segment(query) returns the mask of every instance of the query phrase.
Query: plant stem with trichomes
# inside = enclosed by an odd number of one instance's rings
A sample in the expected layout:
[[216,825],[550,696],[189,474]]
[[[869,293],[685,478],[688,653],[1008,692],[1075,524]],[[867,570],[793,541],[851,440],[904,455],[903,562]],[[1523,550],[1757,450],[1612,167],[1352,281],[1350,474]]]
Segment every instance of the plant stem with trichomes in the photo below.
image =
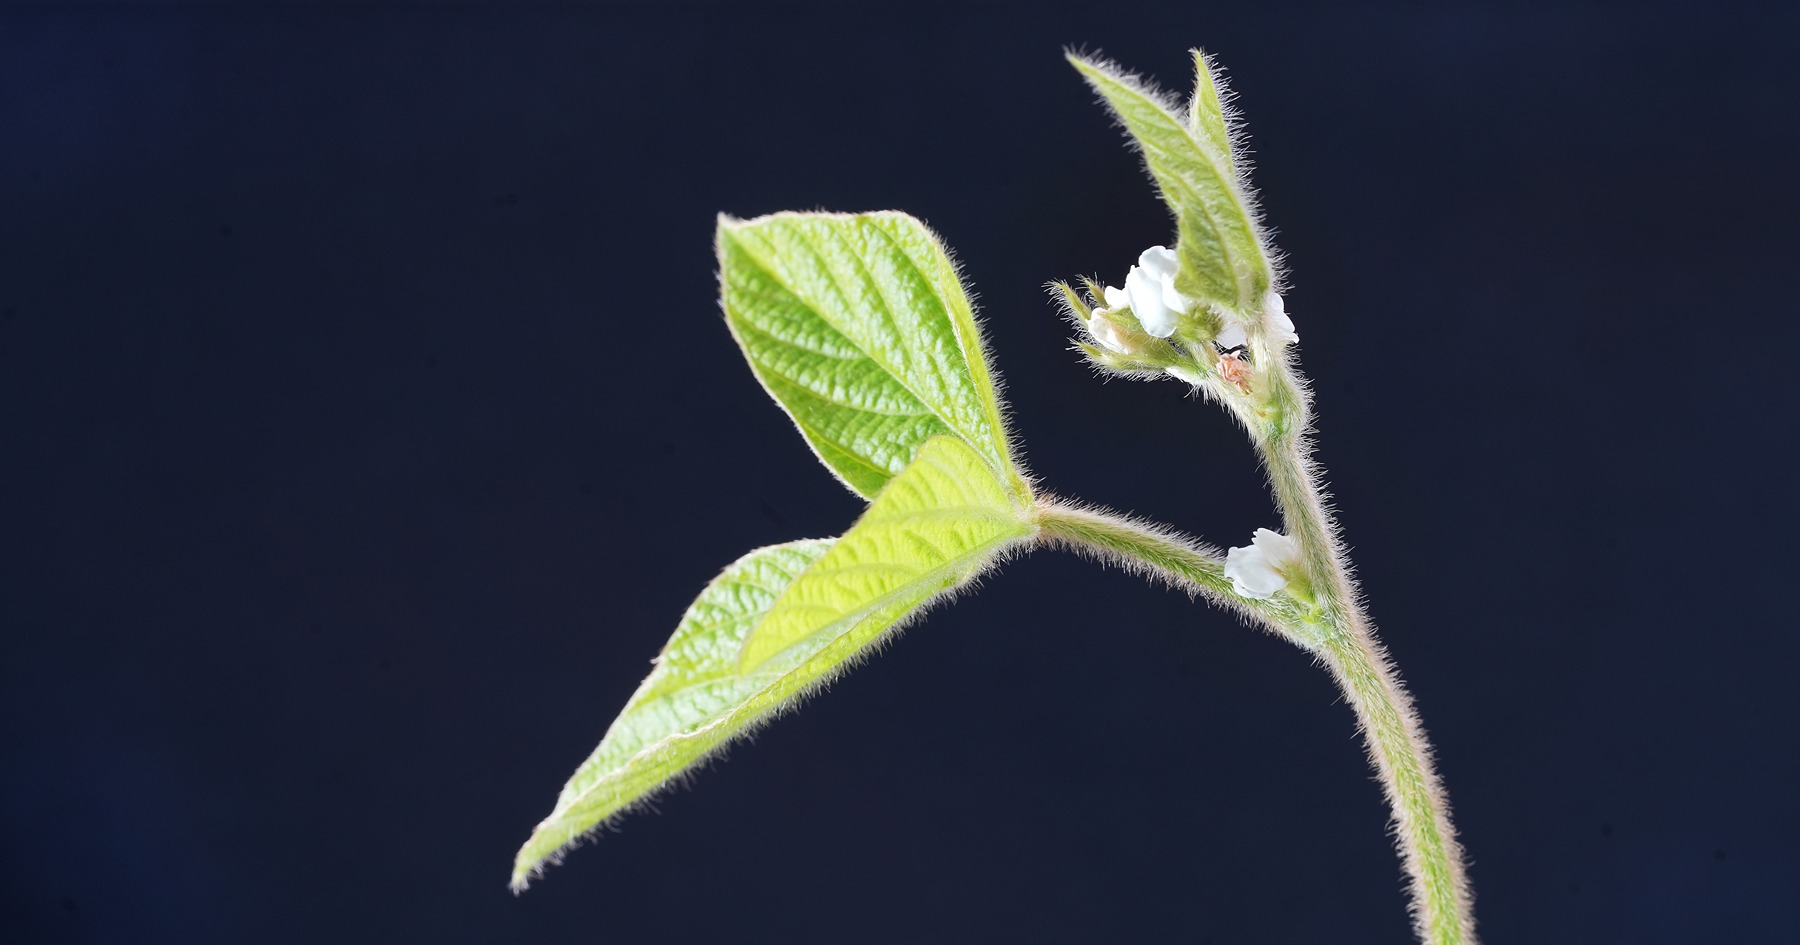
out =
[[1352,705],[1392,812],[1394,832],[1410,882],[1414,924],[1421,940],[1432,945],[1475,945],[1471,901],[1463,867],[1463,855],[1450,821],[1446,797],[1433,765],[1429,743],[1407,692],[1360,605],[1335,524],[1323,500],[1319,474],[1310,459],[1308,399],[1284,358],[1268,357],[1267,381],[1275,387],[1273,401],[1281,406],[1283,419],[1264,428],[1268,435],[1254,435],[1289,535],[1299,544],[1313,601],[1311,620],[1319,628],[1318,652]]
[[1180,585],[1251,618],[1322,660],[1352,705],[1392,812],[1394,833],[1410,883],[1413,917],[1421,941],[1435,945],[1474,945],[1473,922],[1460,848],[1449,820],[1447,804],[1432,764],[1430,747],[1407,694],[1361,608],[1307,452],[1304,393],[1278,368],[1269,379],[1285,388],[1277,398],[1286,420],[1266,427],[1270,435],[1252,436],[1261,452],[1290,537],[1299,544],[1306,573],[1295,595],[1257,601],[1237,593],[1224,572],[1224,560],[1213,550],[1186,537],[1130,518],[1041,498],[1035,514],[1042,540]]

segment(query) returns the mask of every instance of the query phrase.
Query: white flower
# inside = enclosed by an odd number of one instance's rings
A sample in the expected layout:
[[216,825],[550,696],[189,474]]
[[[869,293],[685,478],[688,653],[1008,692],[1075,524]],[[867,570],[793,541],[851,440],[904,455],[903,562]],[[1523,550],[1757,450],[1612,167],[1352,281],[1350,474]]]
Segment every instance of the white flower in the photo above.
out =
[[[1271,289],[1265,296],[1260,316],[1264,330],[1273,337],[1287,343],[1297,343],[1299,339],[1292,321],[1285,311],[1284,299]],[[1221,312],[1223,327],[1214,340],[1216,345],[1226,350],[1247,345],[1247,322],[1229,311]]]
[[1257,529],[1251,546],[1230,548],[1228,552],[1224,573],[1239,594],[1257,600],[1268,600],[1288,585],[1290,579],[1285,575],[1297,568],[1300,560],[1300,551],[1296,542],[1286,535],[1267,529]]
[[1219,334],[1214,339],[1215,344],[1220,348],[1226,350],[1242,347],[1247,344],[1247,337],[1245,329],[1245,323],[1230,312],[1224,312],[1221,316],[1223,327]]
[[1174,288],[1179,261],[1175,252],[1162,246],[1154,246],[1141,253],[1137,264],[1130,268],[1123,289],[1108,286],[1103,289],[1104,307],[1094,310],[1093,317],[1097,319],[1129,308],[1145,332],[1157,338],[1168,338],[1175,332],[1179,315],[1187,313],[1197,303]]
[[[1175,332],[1177,316],[1190,310],[1195,302],[1175,289],[1175,279],[1179,264],[1175,252],[1162,246],[1153,246],[1142,253],[1137,264],[1129,270],[1123,295],[1128,297],[1130,306],[1145,331],[1158,338],[1167,338]],[[1108,305],[1113,303],[1112,293],[1108,291]]]
[[1288,343],[1297,343],[1299,339],[1292,321],[1285,311],[1285,305],[1282,296],[1270,289],[1264,299],[1264,314],[1265,330]]
[[1110,310],[1096,310],[1085,326],[1091,337],[1102,346],[1117,353],[1128,355],[1135,353],[1136,349],[1125,336],[1124,331],[1110,316]]
[[1106,307],[1099,312],[1109,313],[1130,307],[1130,299],[1125,291],[1111,286],[1106,286],[1103,290],[1103,299]]

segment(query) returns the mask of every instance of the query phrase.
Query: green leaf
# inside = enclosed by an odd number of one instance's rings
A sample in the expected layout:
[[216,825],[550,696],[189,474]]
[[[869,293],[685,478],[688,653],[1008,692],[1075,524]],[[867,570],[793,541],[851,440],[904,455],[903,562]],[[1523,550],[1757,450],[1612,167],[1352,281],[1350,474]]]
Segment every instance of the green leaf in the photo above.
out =
[[1192,50],[1196,74],[1196,87],[1189,104],[1188,114],[1189,124],[1199,141],[1212,151],[1221,168],[1235,175],[1236,169],[1228,120],[1222,101],[1219,84],[1210,61],[1202,50]]
[[1003,476],[1015,497],[1030,493],[1013,460],[990,369],[970,303],[946,249],[921,222],[900,212],[849,215],[782,213],[746,221],[720,217],[717,236],[722,302],[730,329],[766,390],[785,408],[820,459],[856,493],[871,498],[911,460],[928,437],[948,434],[961,438]]
[[815,650],[821,638],[855,640],[858,648],[937,595],[967,581],[984,569],[1006,546],[1034,534],[1035,526],[981,457],[959,439],[938,436],[924,444],[913,464],[894,479],[831,550],[789,587],[745,643],[739,665],[747,671],[770,665],[787,665]]
[[1113,111],[1140,150],[1153,177],[1176,218],[1181,267],[1176,286],[1186,294],[1216,303],[1242,314],[1259,312],[1271,279],[1271,268],[1260,242],[1247,199],[1228,164],[1146,85],[1109,65],[1071,55],[1070,60]]
[[595,828],[845,669],[871,645],[936,596],[972,578],[1011,545],[1036,533],[1026,513],[985,460],[958,438],[945,436],[927,440],[915,461],[892,480],[842,539],[782,544],[753,552],[726,569],[692,604],[652,670],[593,753],[570,778],[549,817],[540,823],[518,854],[511,883],[518,890]]
[[606,819],[623,811],[793,697],[803,685],[783,686],[779,673],[739,673],[737,660],[744,638],[797,576],[826,553],[831,541],[800,541],[758,549],[739,559],[710,583],[688,609],[650,672],[593,752],[568,781],[549,816],[539,824],[517,856],[511,883],[522,890],[531,878]]

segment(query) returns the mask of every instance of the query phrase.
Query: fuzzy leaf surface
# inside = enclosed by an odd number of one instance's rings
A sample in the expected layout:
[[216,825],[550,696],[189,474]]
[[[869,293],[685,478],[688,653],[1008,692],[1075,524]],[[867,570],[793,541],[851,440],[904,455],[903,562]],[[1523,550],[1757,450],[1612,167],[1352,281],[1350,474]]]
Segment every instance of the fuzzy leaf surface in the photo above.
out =
[[1033,535],[1036,527],[981,456],[956,437],[934,437],[923,446],[914,462],[887,485],[854,526],[816,563],[791,584],[746,641],[740,663],[747,670],[790,663],[818,649],[820,640],[842,640],[857,650],[934,597],[971,579],[1009,545]]
[[970,303],[946,249],[920,221],[900,212],[858,214],[782,213],[746,221],[721,218],[717,235],[722,301],[728,324],[761,384],[789,414],[821,461],[858,494],[871,499],[912,459],[927,438],[940,435],[958,436],[1000,473],[1015,496],[1029,493],[1013,462],[991,372]]
[[891,480],[847,534],[835,541],[802,541],[759,549],[725,569],[691,605],[650,673],[594,751],[565,785],[550,816],[539,824],[516,858],[512,881],[518,889],[593,829],[848,667],[868,647],[933,598],[972,578],[1010,545],[1035,534],[1025,512],[985,460],[959,438],[940,435],[923,444],[915,461]]
[[1232,152],[1231,135],[1218,84],[1210,62],[1203,52],[1194,49],[1193,56],[1196,73],[1195,91],[1189,102],[1188,121],[1198,140],[1213,152],[1221,168],[1235,174],[1235,159]]
[[1176,286],[1185,294],[1220,304],[1241,314],[1259,311],[1271,278],[1270,265],[1258,239],[1248,205],[1229,163],[1216,155],[1190,125],[1167,107],[1160,96],[1137,80],[1105,64],[1073,56],[1070,61],[1113,111],[1141,152],[1151,174],[1177,221],[1177,250],[1181,264]]
[[566,783],[550,816],[540,823],[518,854],[512,878],[514,889],[522,889],[532,876],[608,818],[624,810],[799,693],[808,680],[786,680],[777,672],[740,673],[737,662],[744,638],[797,576],[826,553],[831,541],[796,541],[753,551],[726,568],[691,604],[647,677],[608,730],[599,746]]

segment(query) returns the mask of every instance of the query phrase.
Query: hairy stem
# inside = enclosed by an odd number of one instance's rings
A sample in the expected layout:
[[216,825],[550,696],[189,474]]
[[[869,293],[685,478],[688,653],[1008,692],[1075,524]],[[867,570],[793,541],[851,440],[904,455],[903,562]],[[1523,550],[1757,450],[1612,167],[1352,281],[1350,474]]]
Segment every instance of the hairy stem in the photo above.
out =
[[1169,529],[1115,513],[1071,505],[1049,497],[1040,497],[1033,516],[1040,527],[1040,539],[1134,572],[1151,575],[1241,613],[1305,649],[1314,650],[1319,646],[1316,630],[1306,623],[1301,609],[1288,599],[1261,601],[1239,596],[1224,573],[1224,559],[1212,548]]
[[[1349,569],[1307,452],[1305,394],[1282,370],[1272,380],[1282,385],[1274,399],[1278,421],[1263,428],[1268,434],[1257,438],[1287,530],[1301,548],[1307,576],[1295,593],[1264,601],[1240,596],[1224,573],[1224,560],[1216,550],[1166,528],[1105,511],[1075,506],[1043,496],[1034,513],[1043,540],[1183,587],[1254,620],[1323,660],[1353,707],[1392,812],[1392,826],[1409,881],[1415,931],[1426,945],[1475,945],[1470,896],[1445,797],[1433,767],[1429,745],[1409,697],[1360,606]],[[1247,427],[1259,418],[1246,413]]]
[[1318,651],[1355,710],[1372,764],[1379,774],[1393,816],[1392,826],[1409,880],[1415,929],[1421,941],[1433,945],[1475,945],[1474,924],[1462,853],[1450,821],[1447,800],[1432,763],[1430,747],[1411,700],[1361,608],[1335,526],[1323,500],[1316,470],[1310,461],[1304,392],[1279,368],[1272,379],[1281,386],[1287,418],[1273,434],[1259,443],[1288,534],[1301,548],[1314,605],[1312,617],[1320,628]]

